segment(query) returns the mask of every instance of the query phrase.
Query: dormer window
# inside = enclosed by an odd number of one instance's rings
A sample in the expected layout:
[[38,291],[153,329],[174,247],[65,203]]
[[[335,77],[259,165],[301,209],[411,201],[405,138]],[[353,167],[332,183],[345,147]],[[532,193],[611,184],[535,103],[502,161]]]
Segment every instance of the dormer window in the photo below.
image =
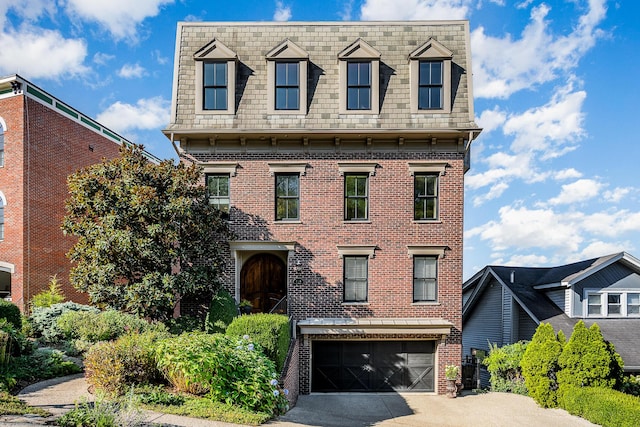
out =
[[237,55],[221,42],[215,39],[195,53],[193,58],[196,62],[196,93],[195,110],[197,114],[235,114],[235,80]]
[[339,83],[340,87],[339,94],[339,114],[379,114],[379,67],[381,54],[362,39],[358,39],[338,54],[339,66]]
[[622,290],[590,290],[586,289],[585,294],[583,310],[585,310],[586,317],[597,317],[601,318],[612,317],[636,317],[640,316],[640,293],[636,290],[632,291]]
[[268,114],[307,114],[307,75],[309,54],[291,40],[287,39],[271,50],[265,57],[267,61],[267,101],[268,105],[267,110]]
[[451,72],[452,52],[434,39],[430,39],[409,55],[410,65],[410,88],[411,92],[410,99],[411,110],[412,114],[431,113],[451,113]]

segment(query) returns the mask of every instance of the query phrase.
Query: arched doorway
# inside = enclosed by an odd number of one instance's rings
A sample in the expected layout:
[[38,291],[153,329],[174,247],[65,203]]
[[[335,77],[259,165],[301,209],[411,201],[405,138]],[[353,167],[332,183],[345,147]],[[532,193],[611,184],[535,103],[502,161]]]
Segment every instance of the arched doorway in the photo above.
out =
[[240,297],[249,301],[253,305],[252,313],[267,313],[271,311],[286,294],[286,266],[283,260],[279,257],[271,253],[262,253],[251,256],[244,264],[241,271],[240,280]]

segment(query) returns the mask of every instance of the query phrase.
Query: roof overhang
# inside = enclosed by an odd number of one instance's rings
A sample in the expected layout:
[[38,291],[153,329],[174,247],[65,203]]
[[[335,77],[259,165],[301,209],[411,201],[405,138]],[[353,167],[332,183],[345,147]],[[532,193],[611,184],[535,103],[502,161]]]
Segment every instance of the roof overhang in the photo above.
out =
[[310,335],[386,335],[409,334],[449,335],[454,325],[450,322],[444,319],[424,318],[311,318],[296,322],[301,334]]

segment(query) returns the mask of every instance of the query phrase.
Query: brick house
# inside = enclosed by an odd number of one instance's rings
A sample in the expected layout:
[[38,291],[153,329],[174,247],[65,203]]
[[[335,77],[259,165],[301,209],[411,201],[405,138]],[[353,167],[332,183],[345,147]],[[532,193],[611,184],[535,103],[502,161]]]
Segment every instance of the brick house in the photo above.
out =
[[463,206],[464,174],[469,167],[469,146],[481,131],[474,122],[468,21],[436,21],[430,22],[178,23],[171,121],[164,131],[182,160],[202,165],[211,202],[228,213],[229,226],[237,237],[230,244],[224,286],[239,300],[248,299],[256,312],[285,312],[292,318],[296,337],[293,360],[298,360],[299,392],[413,390],[445,393],[444,366],[461,363]]
[[32,296],[47,289],[51,276],[56,275],[62,284],[65,298],[79,302],[87,302],[86,295],[78,293],[68,282],[70,264],[65,255],[74,243],[74,238],[64,236],[60,228],[65,211],[64,202],[67,197],[67,176],[79,169],[107,158],[118,156],[120,145],[128,141],[18,75],[0,78],[0,297],[10,298],[24,313]]

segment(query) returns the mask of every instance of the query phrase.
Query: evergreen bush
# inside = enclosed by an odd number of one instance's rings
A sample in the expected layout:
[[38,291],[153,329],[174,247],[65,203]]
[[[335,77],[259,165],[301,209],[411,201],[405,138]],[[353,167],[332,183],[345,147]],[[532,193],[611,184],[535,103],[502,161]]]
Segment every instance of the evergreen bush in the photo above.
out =
[[208,313],[205,322],[205,331],[209,333],[224,333],[227,328],[238,314],[238,310],[235,301],[229,292],[221,288],[213,297],[210,304]]
[[635,427],[640,426],[640,398],[604,387],[582,387],[574,385],[565,385],[564,392],[559,399],[559,405],[571,414],[581,417],[595,424],[605,427]]
[[557,399],[556,392],[558,388],[557,375],[559,370],[558,359],[562,351],[564,343],[558,339],[552,326],[547,323],[540,323],[532,339],[527,346],[521,361],[521,368],[528,394],[542,407],[557,407]]
[[10,323],[18,330],[22,330],[22,323],[21,314],[19,308],[14,304],[12,302],[0,299],[0,319],[4,318]]
[[65,297],[62,292],[60,283],[59,283],[56,274],[50,278],[49,286],[48,290],[39,293],[33,296],[30,300],[31,308],[38,308],[49,307],[52,305],[64,302]]
[[559,365],[561,369],[557,376],[561,391],[563,387],[571,385],[579,387],[591,386],[612,388],[617,386],[621,383],[622,363],[620,356],[616,353],[612,345],[606,342],[602,336],[599,326],[595,323],[588,329],[581,319],[574,327],[571,337],[565,346],[558,360]]
[[34,335],[41,338],[46,343],[57,342],[63,339],[64,335],[57,325],[58,318],[64,313],[68,311],[85,311],[100,312],[97,308],[88,305],[84,305],[69,301],[64,303],[54,304],[49,307],[34,308],[28,322],[31,323]]
[[510,392],[525,395],[527,395],[527,389],[521,372],[520,363],[527,346],[527,342],[521,341],[516,343],[499,347],[495,344],[490,344],[490,350],[489,354],[482,362],[487,368],[490,374],[491,390],[499,392]]
[[[143,332],[153,328],[154,326],[145,320],[134,315],[113,310],[107,310],[102,312],[84,311],[68,311],[62,314],[57,320],[57,326],[67,339],[78,339],[85,342],[94,343],[99,341],[112,340],[130,331],[136,331]],[[158,324],[165,330],[164,325]]]
[[250,336],[253,342],[259,344],[265,353],[275,364],[279,372],[282,370],[287,355],[290,342],[290,335],[289,320],[288,316],[279,314],[273,314],[260,313],[241,316],[234,319],[227,329],[227,335],[237,337],[241,337],[246,335]]

